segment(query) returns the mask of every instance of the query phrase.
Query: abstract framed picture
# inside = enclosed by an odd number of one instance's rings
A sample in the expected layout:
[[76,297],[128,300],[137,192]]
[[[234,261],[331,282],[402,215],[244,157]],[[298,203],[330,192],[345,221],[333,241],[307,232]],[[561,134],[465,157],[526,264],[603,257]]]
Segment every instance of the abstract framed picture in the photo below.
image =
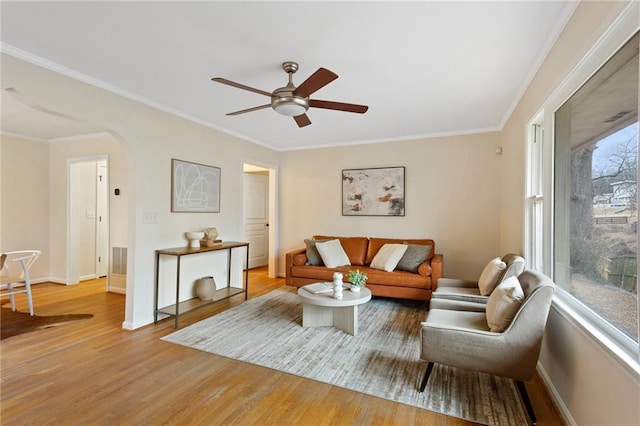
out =
[[385,168],[349,169],[342,170],[342,216],[405,216],[405,167],[387,167]]
[[217,167],[200,164],[176,159],[172,159],[171,192],[172,196],[171,205],[171,212],[191,212],[216,213],[220,212],[220,185],[221,169]]

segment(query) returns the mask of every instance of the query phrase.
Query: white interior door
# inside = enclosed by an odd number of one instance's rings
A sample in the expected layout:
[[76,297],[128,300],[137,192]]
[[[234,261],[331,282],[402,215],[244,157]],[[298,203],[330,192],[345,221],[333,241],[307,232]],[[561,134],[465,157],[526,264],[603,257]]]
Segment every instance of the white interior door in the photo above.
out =
[[107,276],[109,261],[109,242],[108,237],[109,233],[108,200],[108,169],[106,160],[97,161],[97,171],[96,226],[96,277],[102,277]]
[[106,178],[107,160],[97,159],[74,159],[68,161],[68,174],[69,178],[68,187],[68,211],[67,284],[76,284],[82,281],[108,275],[108,237],[109,233],[108,214],[108,183]]
[[249,242],[249,268],[253,268],[266,265],[268,264],[268,252],[269,242],[268,221],[269,207],[268,203],[269,199],[269,178],[268,173],[244,173],[244,227],[246,240]]

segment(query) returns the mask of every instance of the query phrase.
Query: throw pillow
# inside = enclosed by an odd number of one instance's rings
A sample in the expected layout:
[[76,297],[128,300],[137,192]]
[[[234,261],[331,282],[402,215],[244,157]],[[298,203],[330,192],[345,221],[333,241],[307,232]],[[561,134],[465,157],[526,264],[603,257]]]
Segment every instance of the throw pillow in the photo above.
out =
[[349,266],[350,262],[349,259],[341,245],[339,239],[321,242],[316,242],[316,247],[325,266],[332,268],[343,266]]
[[486,296],[490,295],[493,290],[499,283],[499,281],[503,274],[503,272],[506,268],[506,263],[502,261],[499,256],[488,263],[483,270],[478,281],[478,285],[481,295]]
[[498,285],[492,293],[487,302],[486,310],[487,324],[492,332],[502,332],[510,325],[519,309],[524,298],[524,294],[520,284],[517,278],[512,276],[508,278]]
[[[322,259],[316,247],[317,240],[304,239],[306,246],[306,252],[307,260],[305,265],[312,265],[319,266],[323,265]],[[324,241],[323,239],[319,241]]]
[[429,255],[432,249],[431,245],[421,245],[404,243],[408,246],[406,251],[398,263],[397,269],[414,273],[418,273],[418,269],[419,265],[425,262]]
[[371,268],[390,272],[394,270],[407,249],[408,245],[404,244],[384,244],[376,254],[373,259],[370,265]]

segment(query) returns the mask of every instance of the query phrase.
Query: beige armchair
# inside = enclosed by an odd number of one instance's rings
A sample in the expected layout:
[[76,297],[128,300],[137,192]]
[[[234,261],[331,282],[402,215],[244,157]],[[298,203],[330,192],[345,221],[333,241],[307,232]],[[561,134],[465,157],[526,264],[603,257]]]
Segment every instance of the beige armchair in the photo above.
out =
[[[531,420],[535,424],[536,418],[525,388],[524,381],[530,380],[534,375],[540,351],[542,339],[555,287],[554,283],[543,274],[533,271],[524,271],[521,275],[504,282],[498,289],[494,290],[487,305],[487,312],[477,312],[435,309],[429,311],[426,320],[422,325],[422,339],[421,358],[428,362],[420,387],[420,393],[425,390],[434,363],[506,377],[514,379]],[[512,311],[513,319],[506,318],[503,331],[491,331],[496,318],[491,318],[496,307],[504,306],[504,298],[519,299]],[[515,282],[521,288],[519,297],[507,287]]]
[[[430,303],[430,309],[445,309],[484,312],[489,294],[483,295],[478,281],[472,281],[450,278],[440,278],[437,282],[437,289],[432,293],[432,297]],[[519,255],[513,254],[507,254],[501,259],[505,265],[505,269],[499,272],[495,278],[495,287],[509,277],[521,275],[525,268],[525,259]]]

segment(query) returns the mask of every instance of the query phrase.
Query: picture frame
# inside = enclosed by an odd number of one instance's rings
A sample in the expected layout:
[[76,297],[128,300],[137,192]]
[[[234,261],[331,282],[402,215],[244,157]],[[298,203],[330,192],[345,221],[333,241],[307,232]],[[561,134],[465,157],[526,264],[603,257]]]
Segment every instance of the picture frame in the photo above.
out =
[[405,216],[405,166],[394,167],[355,169],[342,169],[342,216]]
[[220,208],[221,168],[177,159],[172,159],[171,172],[171,212],[187,212],[220,213]]

